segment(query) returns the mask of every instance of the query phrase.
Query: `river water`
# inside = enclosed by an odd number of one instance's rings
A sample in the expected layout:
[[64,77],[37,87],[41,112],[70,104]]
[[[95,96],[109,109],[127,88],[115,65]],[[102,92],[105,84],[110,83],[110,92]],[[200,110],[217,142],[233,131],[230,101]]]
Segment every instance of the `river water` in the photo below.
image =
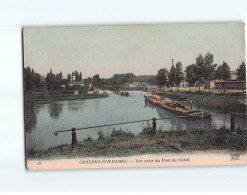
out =
[[[155,118],[174,117],[175,115],[169,112],[156,107],[146,102],[145,103],[144,95],[152,95],[147,92],[128,92],[131,94],[127,97],[118,95],[109,92],[109,97],[105,98],[67,101],[60,101],[55,103],[43,104],[28,104],[25,108],[25,117],[26,143],[27,149],[42,150],[47,149],[54,146],[71,143],[71,132],[60,133],[56,136],[54,136],[54,131],[70,129],[73,127],[77,128],[124,122]],[[157,130],[167,131],[174,130],[201,130],[216,129],[225,126],[230,129],[230,115],[220,114],[216,112],[209,111],[213,116],[211,120],[204,120],[190,121],[183,119],[175,118],[167,120],[157,120]],[[99,130],[102,130],[105,135],[110,135],[113,129],[119,130],[120,128],[125,131],[130,131],[136,134],[140,133],[147,122],[137,123],[127,124],[110,127],[99,128],[77,131],[77,140],[83,140],[89,137],[97,139]],[[246,118],[236,118],[236,127],[246,127]],[[151,124],[151,120],[148,122]],[[205,111],[209,110],[203,109]]]

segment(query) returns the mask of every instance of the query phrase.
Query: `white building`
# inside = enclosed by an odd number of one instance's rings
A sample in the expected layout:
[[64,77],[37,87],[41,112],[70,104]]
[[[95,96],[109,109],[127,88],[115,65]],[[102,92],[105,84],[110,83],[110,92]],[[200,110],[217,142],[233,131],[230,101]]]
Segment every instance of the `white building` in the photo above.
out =
[[237,80],[237,77],[238,71],[230,71],[230,74],[231,80]]
[[79,86],[77,85],[81,86],[84,86],[84,84],[81,80],[81,82],[77,82],[73,81],[74,82],[69,82],[68,85],[71,86]]
[[184,80],[182,80],[179,87],[182,88],[184,88],[189,87],[189,83]]

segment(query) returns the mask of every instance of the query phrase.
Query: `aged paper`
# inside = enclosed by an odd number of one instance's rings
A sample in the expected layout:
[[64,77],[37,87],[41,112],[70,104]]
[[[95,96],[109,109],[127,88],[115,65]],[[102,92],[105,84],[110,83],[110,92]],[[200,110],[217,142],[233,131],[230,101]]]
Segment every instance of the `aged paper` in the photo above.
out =
[[206,23],[204,24],[170,24],[148,25],[49,27],[24,27],[23,32],[23,70],[25,119],[26,159],[27,168],[33,170],[56,169],[105,168],[150,167],[181,166],[242,165],[247,164],[246,146],[247,135],[246,106],[246,70],[244,28],[244,23]]

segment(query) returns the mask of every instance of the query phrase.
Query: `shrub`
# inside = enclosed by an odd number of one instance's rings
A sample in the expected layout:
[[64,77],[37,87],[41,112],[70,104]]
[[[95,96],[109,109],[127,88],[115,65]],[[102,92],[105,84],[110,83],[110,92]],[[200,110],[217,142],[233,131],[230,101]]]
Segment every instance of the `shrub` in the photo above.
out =
[[122,131],[122,129],[118,130],[115,130],[113,127],[113,130],[110,136],[111,137],[134,137],[134,133]]
[[147,123],[147,125],[143,127],[143,129],[141,133],[143,135],[149,135],[153,134],[153,126],[152,128],[151,124]]

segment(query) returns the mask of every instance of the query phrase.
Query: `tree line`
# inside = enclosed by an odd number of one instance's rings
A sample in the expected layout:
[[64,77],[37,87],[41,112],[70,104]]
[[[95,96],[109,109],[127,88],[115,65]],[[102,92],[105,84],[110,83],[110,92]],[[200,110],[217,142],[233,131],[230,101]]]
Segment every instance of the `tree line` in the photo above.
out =
[[44,90],[53,91],[58,91],[64,89],[63,85],[64,85],[66,90],[67,89],[77,88],[73,86],[72,87],[68,85],[70,81],[71,82],[77,81],[78,82],[82,81],[82,79],[81,72],[75,71],[70,74],[67,75],[67,79],[63,77],[63,73],[61,71],[58,73],[53,73],[52,69],[45,75],[47,76],[42,76],[29,67],[25,68],[23,72],[24,76],[24,89],[26,92],[41,91],[46,91]]
[[[94,75],[93,77],[89,77],[85,79],[82,79],[82,75],[81,72],[76,71],[76,70],[70,74],[70,72],[67,76],[67,78],[63,78],[63,74],[61,71],[58,73],[53,73],[52,69],[50,69],[50,70],[45,77],[40,75],[40,74],[35,72],[34,70],[29,67],[26,68],[24,68],[24,88],[25,92],[42,91],[49,91],[72,90],[86,90],[92,85],[96,87],[113,86],[118,86],[123,85],[127,83],[132,83],[135,77],[136,76],[132,73],[120,74],[116,74],[112,77],[108,79],[102,78],[100,78],[99,74]],[[68,84],[72,82],[81,82],[85,85],[83,86],[76,83],[72,85]]]
[[[228,81],[231,79],[230,72],[230,68],[226,61],[219,65],[214,64],[214,56],[209,52],[204,55],[200,54],[196,58],[195,63],[188,65],[183,73],[183,67],[181,62],[179,61],[174,65],[172,65],[169,71],[165,68],[160,69],[155,76],[150,75],[146,77],[138,78],[132,73],[120,74],[115,74],[110,78],[100,78],[99,74],[94,75],[93,78],[89,77],[85,79],[82,78],[82,74],[76,70],[70,74],[70,72],[64,79],[62,72],[57,73],[53,73],[51,69],[46,76],[42,76],[29,67],[24,68],[24,91],[42,91],[75,90],[73,89],[81,90],[88,89],[88,86],[91,84],[96,87],[113,86],[120,86],[131,83],[138,80],[153,85],[158,85],[161,89],[165,87],[173,89],[173,87],[177,87],[177,91],[181,82],[184,80],[188,82],[189,86],[194,86],[198,87],[200,92],[200,88],[203,84],[210,90],[210,81],[216,79],[224,81]],[[237,70],[237,79],[240,81],[246,81],[246,65],[243,61]],[[70,82],[83,82],[85,86],[77,85],[69,85]],[[225,82],[223,82],[224,87]]]
[[[223,88],[225,83],[231,79],[230,68],[226,61],[219,65],[214,64],[214,55],[209,52],[204,55],[199,54],[194,64],[191,64],[186,67],[185,72],[183,72],[182,64],[179,60],[174,67],[173,62],[169,72],[166,68],[160,69],[157,73],[155,80],[157,85],[164,90],[164,86],[171,89],[172,92],[172,87],[176,86],[178,91],[179,84],[184,80],[189,83],[189,87],[194,86],[198,87],[200,92],[200,87],[204,84],[208,88],[210,93],[210,81],[217,79],[223,81]],[[240,81],[246,81],[246,65],[243,61],[237,70],[237,79]]]

